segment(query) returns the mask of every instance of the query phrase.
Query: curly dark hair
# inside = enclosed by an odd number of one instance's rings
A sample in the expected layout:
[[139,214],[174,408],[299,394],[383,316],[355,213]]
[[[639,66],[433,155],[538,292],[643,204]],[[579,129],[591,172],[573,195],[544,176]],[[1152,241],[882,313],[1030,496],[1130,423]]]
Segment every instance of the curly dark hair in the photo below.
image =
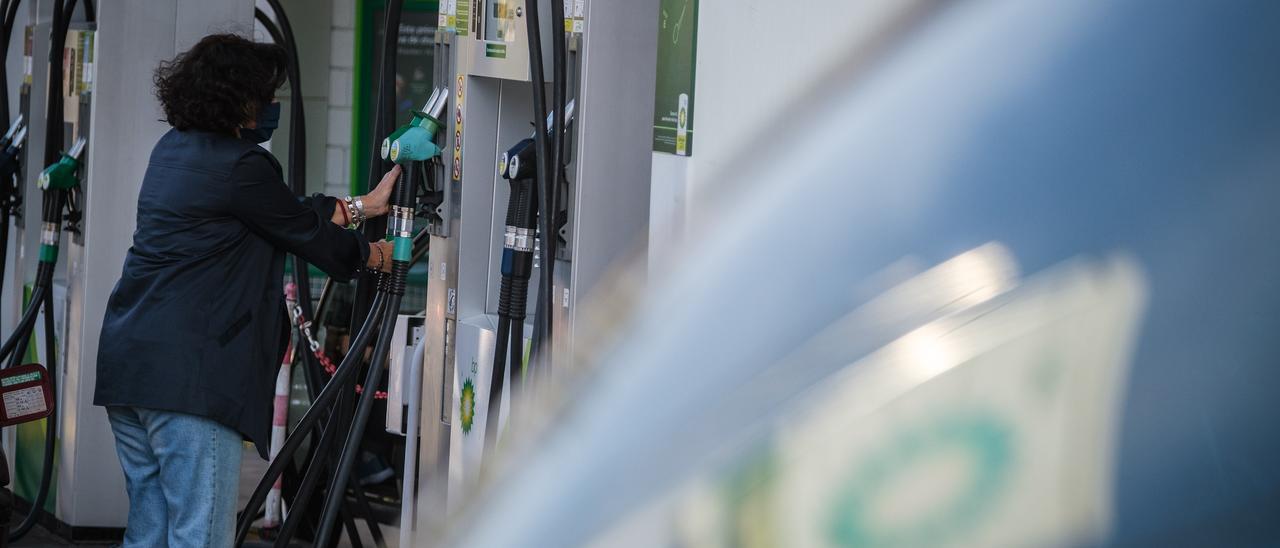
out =
[[255,119],[259,108],[271,102],[276,90],[283,84],[287,76],[288,60],[286,51],[278,45],[255,42],[234,34],[215,34],[204,38],[189,50],[166,62],[162,62],[155,72],[156,95],[162,106],[167,122],[178,130],[192,129],[224,133],[230,133],[247,121]]

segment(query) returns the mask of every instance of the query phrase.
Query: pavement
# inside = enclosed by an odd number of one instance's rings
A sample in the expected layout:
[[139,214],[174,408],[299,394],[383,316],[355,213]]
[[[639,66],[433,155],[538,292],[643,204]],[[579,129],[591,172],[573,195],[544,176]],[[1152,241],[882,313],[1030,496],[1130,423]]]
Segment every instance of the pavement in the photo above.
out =
[[[240,490],[237,507],[242,508],[268,467],[268,462],[260,458],[251,445],[246,445],[242,458]],[[22,539],[9,545],[15,548],[49,548],[69,546],[112,546],[118,543],[114,541],[73,543],[62,538],[40,526],[37,526]],[[389,548],[395,548],[398,543],[398,530],[393,527],[383,527],[383,531],[387,538]],[[360,527],[363,546],[374,546],[373,540],[366,528]],[[270,543],[255,543],[251,541],[245,544],[245,548],[254,548],[258,546],[270,546]],[[339,542],[339,546],[351,546],[348,539],[344,538]],[[21,515],[14,518],[20,519]]]

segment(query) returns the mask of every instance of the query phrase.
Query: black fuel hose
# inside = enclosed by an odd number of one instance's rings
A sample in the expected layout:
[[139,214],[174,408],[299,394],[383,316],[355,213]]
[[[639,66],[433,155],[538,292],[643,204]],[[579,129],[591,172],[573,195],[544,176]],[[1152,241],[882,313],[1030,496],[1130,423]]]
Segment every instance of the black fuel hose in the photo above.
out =
[[[9,532],[8,541],[13,543],[25,536],[35,525],[48,497],[53,475],[52,457],[55,453],[57,434],[56,425],[59,419],[59,411],[56,402],[51,402],[50,414],[47,418],[44,444],[45,460],[42,467],[39,486],[28,513],[14,530]],[[54,325],[52,294],[43,298],[47,377],[49,381],[51,393],[57,395],[57,352]]]
[[313,428],[343,390],[347,389],[347,384],[363,360],[364,350],[379,326],[382,310],[386,308],[387,302],[384,296],[380,294],[375,297],[372,305],[374,321],[366,322],[353,339],[349,351],[340,364],[331,380],[320,393],[296,426],[292,434],[287,437],[275,460],[271,462],[242,512],[237,528],[236,545],[242,545],[249,531],[252,522],[251,518],[261,507],[272,485],[283,471],[285,464],[292,460],[293,456],[306,438],[314,432]]
[[[542,214],[538,222],[540,233],[542,261],[541,267],[539,304],[536,308],[542,311],[544,298],[550,296],[551,288],[544,288],[547,270],[550,263],[549,245],[554,238],[550,212],[555,208],[549,201],[553,195],[550,188],[549,165],[551,148],[547,140],[547,111],[545,95],[545,77],[541,43],[540,16],[537,2],[530,2],[526,7],[526,21],[529,43],[538,45],[529,49],[530,70],[534,105],[534,140],[537,168],[534,176],[538,193],[542,200]],[[550,338],[550,325],[545,313],[535,312],[534,356],[543,357],[545,351],[543,341]],[[563,21],[553,21],[551,27],[562,25]]]
[[[287,547],[306,514],[306,510],[316,487],[321,474],[314,471],[326,469],[328,453],[337,435],[338,428],[328,428],[323,431],[314,445],[299,487],[294,496],[294,503],[291,507],[288,515],[277,534],[274,546]],[[336,413],[336,406],[330,412],[328,422],[334,421]],[[345,393],[339,397],[347,397]]]
[[[259,8],[255,8],[254,12],[255,20],[264,27],[264,28],[271,37],[273,43],[285,48],[288,50],[288,46],[284,43],[284,38],[279,28],[266,12]],[[290,67],[289,72],[292,73],[292,67]]]
[[[43,305],[42,301],[52,296],[48,288],[52,285],[48,283],[43,284],[38,281],[33,287],[31,297],[18,326],[19,330],[14,332],[6,343],[6,347],[10,353],[6,355],[9,361],[6,367],[13,367],[19,365],[26,359],[27,351],[38,313]],[[47,263],[40,263],[37,268],[37,279],[52,276],[53,267]],[[15,344],[8,346],[10,342]]]
[[[535,163],[533,176],[536,193],[527,189],[529,182],[524,176],[511,181],[511,195],[508,203],[507,222],[509,232],[518,218],[528,209],[525,204],[516,205],[519,199],[534,201],[542,197],[542,215],[538,222],[541,234],[543,259],[541,271],[545,274],[550,262],[546,259],[550,240],[555,237],[551,233],[550,211],[555,207],[549,201],[551,196],[548,173],[550,161],[546,125],[547,111],[545,93],[545,77],[541,43],[541,32],[538,2],[531,2],[526,5],[526,26],[529,44],[529,57],[535,129],[533,140]],[[520,378],[515,365],[521,354],[523,325],[513,325],[511,308],[515,291],[514,250],[504,244],[502,271],[498,311],[498,321],[488,400],[488,411],[485,429],[484,458],[488,459],[496,445],[501,398],[505,381],[505,369],[508,353],[517,357],[511,359],[513,380]],[[549,322],[538,322],[535,326],[534,348],[543,351],[538,337],[550,337]],[[562,20],[554,20],[551,27],[563,26]],[[549,296],[550,288],[541,292],[540,297]],[[528,218],[526,222],[532,226],[534,219]],[[544,319],[535,315],[535,321]]]
[[522,363],[523,322],[527,303],[528,284],[532,268],[533,232],[538,206],[533,180],[524,177],[509,180],[510,188],[506,217],[506,234],[501,264],[501,277],[498,310],[499,320],[491,373],[485,430],[484,456],[491,455],[498,436],[499,415],[506,374],[506,362],[510,356],[512,385],[518,380]]
[[531,181],[525,181],[530,197],[525,205],[524,220],[522,220],[530,234],[529,250],[515,251],[513,255],[511,302],[508,309],[512,324],[510,350],[510,374],[513,394],[518,387],[525,373],[524,352],[524,331],[523,327],[526,316],[529,286],[532,273],[533,256],[532,235],[538,212],[538,203],[536,191]]
[[[367,389],[361,393],[353,422],[342,449],[334,475],[328,486],[316,546],[328,546],[332,537],[338,508],[351,478],[351,474],[372,406],[375,394],[375,390]],[[382,372],[390,346],[395,326],[395,321],[382,318],[381,329],[365,382],[365,386],[375,386]],[[397,314],[403,291],[402,287],[399,294],[391,293],[384,311],[374,311],[374,314],[391,315]],[[407,268],[398,268],[393,265],[392,278],[403,277]]]
[[[318,434],[319,441],[307,459],[308,464],[300,485],[294,496],[294,503],[289,507],[290,512],[277,534],[274,546],[283,548],[289,546],[301,523],[307,516],[306,511],[320,479],[328,468],[332,446],[342,428],[336,427],[324,428]],[[368,502],[361,492],[355,478],[350,478],[346,487],[356,493],[357,506],[368,521],[374,515]],[[343,400],[349,399],[353,394],[349,391],[341,391],[339,395],[339,403],[330,410],[329,424],[334,424]],[[385,547],[385,541],[380,528],[370,523],[370,532],[377,546]],[[349,513],[340,507],[340,516],[350,532],[355,530]],[[359,546],[358,538],[353,538],[352,544]]]
[[5,186],[5,191],[0,192],[0,293],[2,293],[7,272],[7,259],[8,243],[12,218],[8,205],[9,199],[9,181],[0,180],[0,186]]
[[[403,0],[387,0],[383,23],[383,39],[379,64],[378,94],[373,115],[372,136],[385,136],[395,128],[395,83],[397,68],[398,37],[403,8]],[[361,325],[369,314],[369,303],[376,290],[376,285],[367,280],[359,280],[356,284],[356,289],[352,307],[352,325]],[[366,191],[371,191],[378,183],[382,175],[393,166],[376,152],[371,154],[369,169],[366,175]],[[386,233],[386,219],[382,217],[365,221],[363,228],[368,241],[375,241],[384,237]]]
[[19,321],[16,329],[0,348],[0,361],[10,357],[13,353],[20,341],[30,336],[40,310],[39,305],[33,307],[30,303],[36,303],[45,298],[47,289],[44,284],[34,286],[33,290],[29,304]]
[[[551,7],[553,91],[551,138],[550,149],[539,155],[542,179],[539,186],[542,201],[540,225],[541,239],[541,257],[538,302],[535,308],[534,335],[531,345],[531,363],[547,369],[552,362],[553,346],[551,342],[553,327],[552,314],[554,304],[553,293],[555,259],[559,241],[557,217],[563,169],[566,128],[567,63],[564,4],[552,0]],[[541,47],[531,49],[531,58],[535,53],[541,57]]]
[[327,491],[317,541],[317,546],[328,546],[334,533],[333,525],[339,504],[344,496],[372,410],[375,394],[373,389],[381,378],[389,353],[400,305],[404,293],[410,262],[413,213],[417,188],[414,182],[415,171],[419,166],[411,163],[406,165],[393,190],[389,217],[393,218],[392,233],[396,242],[396,250],[393,254],[392,271],[378,290],[378,298],[387,298],[388,304],[382,312],[381,330],[364,383],[365,389],[360,395],[351,428],[346,437]]
[[509,276],[504,275],[501,286],[498,324],[495,336],[495,346],[491,374],[488,402],[488,412],[486,420],[483,458],[487,459],[491,448],[496,446],[501,399],[505,379],[504,368],[510,340],[511,320],[505,309],[509,306],[510,298],[510,285]]

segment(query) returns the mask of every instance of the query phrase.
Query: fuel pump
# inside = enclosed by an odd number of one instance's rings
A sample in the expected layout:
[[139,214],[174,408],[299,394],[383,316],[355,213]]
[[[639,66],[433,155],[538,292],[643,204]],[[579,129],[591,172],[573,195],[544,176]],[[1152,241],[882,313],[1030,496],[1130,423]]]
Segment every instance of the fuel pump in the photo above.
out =
[[[50,76],[45,147],[46,168],[39,177],[37,183],[43,194],[41,243],[36,279],[30,303],[16,329],[0,348],[0,361],[9,358],[12,365],[24,356],[28,340],[43,299],[52,299],[51,287],[54,267],[57,261],[65,210],[68,202],[68,194],[79,189],[78,173],[80,155],[84,150],[86,142],[82,137],[65,153],[60,150],[63,132],[62,78],[63,72],[62,48],[70,18],[61,1],[54,4],[54,24],[50,60]],[[76,1],[72,0],[67,7],[73,8]]]
[[[524,323],[529,281],[533,265],[535,227],[538,211],[537,192],[534,183],[542,162],[537,161],[535,139],[525,139],[503,154],[499,166],[500,175],[510,183],[501,265],[501,285],[498,309],[499,319],[495,341],[488,407],[489,417],[498,418],[504,382],[504,362],[510,357],[510,371],[514,382],[523,366]],[[489,455],[496,442],[498,431],[497,419],[486,422],[485,437],[485,454]]]
[[[18,160],[21,144],[26,138],[24,118],[20,113],[13,121],[4,138],[4,151],[0,161],[0,289],[3,288],[7,264],[7,254],[11,220],[21,206],[20,193],[20,164]],[[20,4],[20,0],[2,0],[0,4],[0,120],[9,121],[11,117],[9,102],[7,55],[14,25]],[[18,145],[11,156],[8,149],[15,141]],[[14,139],[20,128],[22,132],[22,139]]]
[[[24,318],[31,317],[24,334],[6,369],[13,370],[23,367],[41,367],[35,364],[19,365],[26,353],[25,347],[34,327],[35,310],[39,307],[43,311],[46,355],[44,371],[47,378],[46,404],[48,408],[43,460],[39,487],[26,517],[8,536],[10,542],[18,540],[27,534],[37,521],[49,492],[53,475],[55,447],[58,434],[57,383],[57,352],[54,325],[53,298],[50,285],[54,266],[57,262],[60,231],[60,219],[49,222],[46,214],[41,240],[39,268],[46,275],[36,281],[45,280],[44,285],[37,285]],[[49,212],[58,216],[62,213],[62,200],[66,193],[79,187],[80,157],[86,142],[82,137],[67,153],[40,174],[38,185],[45,192],[47,201],[51,192],[57,209],[45,204]]]
[[[25,143],[27,132],[24,116],[18,115],[0,141],[0,289],[3,288],[7,262],[7,252],[11,221],[21,204],[19,185],[21,174],[21,153]],[[0,78],[5,77],[0,70]]]
[[338,502],[344,491],[338,487],[346,485],[371,413],[374,393],[372,389],[381,377],[387,358],[413,252],[413,230],[417,188],[414,175],[420,164],[438,156],[440,149],[434,142],[435,134],[440,127],[437,117],[444,108],[444,93],[435,93],[422,112],[415,113],[410,124],[393,139],[388,148],[388,159],[404,166],[404,170],[394,190],[386,238],[394,242],[391,274],[383,279],[378,295],[387,299],[386,309],[382,311],[381,330],[364,383],[368,388],[361,393],[351,430],[347,435],[325,502],[317,545],[326,546],[332,537]]
[[19,115],[0,139],[0,178],[19,176],[20,160],[19,155],[25,142],[27,129],[24,116]]
[[[429,472],[445,479],[446,492],[439,493],[439,484],[418,488],[415,542],[424,542],[468,508],[459,503],[485,484],[482,477],[500,463],[492,459],[511,419],[540,394],[532,383],[587,357],[589,347],[574,340],[589,320],[575,306],[580,295],[590,294],[622,256],[638,251],[647,232],[649,173],[652,157],[653,76],[659,7],[654,1],[549,3],[514,0],[479,0],[467,11],[442,14],[444,32],[438,55],[448,55],[452,71],[447,77],[453,87],[450,127],[453,179],[458,188],[457,213],[442,224],[450,231],[432,239],[432,282],[441,282],[439,293],[428,290],[426,369],[443,377],[446,402],[438,412],[424,404],[419,425],[448,428],[447,451],[423,438],[422,462],[448,461]],[[526,309],[513,302],[520,291],[514,277],[524,227],[508,222],[506,190],[522,194],[526,183],[537,212],[531,219],[532,250]],[[442,501],[451,514],[434,516]],[[506,151],[507,165],[495,162]]]
[[[535,184],[543,163],[538,160],[536,134],[523,140],[501,155],[498,165],[499,176],[510,183],[501,266],[501,285],[498,308],[499,320],[495,345],[488,403],[488,417],[498,417],[505,379],[504,360],[509,360],[509,370],[514,390],[523,378],[525,365],[523,358],[524,322],[526,316],[528,291],[532,273],[537,240],[540,235],[538,228],[546,218],[554,216],[554,210],[539,209],[548,205],[545,200],[540,201],[540,188]],[[489,455],[496,445],[498,430],[497,420],[486,421],[484,454]],[[562,112],[548,115],[548,130],[554,131],[554,119],[559,119],[563,125],[571,122],[574,105],[571,101]]]
[[[14,131],[14,140],[0,149],[0,194],[4,194],[5,175],[18,171],[21,186],[11,186],[7,204],[13,208],[21,198],[22,212],[12,211],[7,227],[13,237],[5,275],[4,331],[0,333],[0,343],[11,342],[1,363],[38,361],[57,377],[56,415],[39,422],[4,429],[15,494],[24,501],[12,521],[16,534],[29,508],[36,509],[26,523],[40,523],[71,541],[110,539],[123,529],[127,511],[125,483],[104,408],[92,405],[102,318],[131,241],[138,192],[154,142],[170,127],[156,116],[152,77],[158,63],[182,52],[213,28],[241,28],[249,22],[253,2],[209,2],[202,0],[172,0],[164,2],[113,2],[100,21],[85,0],[0,1],[5,20],[0,35],[15,26],[11,54],[25,53],[26,63],[9,63],[9,115],[0,122],[0,135],[22,113],[26,132]],[[79,188],[69,188],[64,155],[82,135],[88,141],[76,159]],[[49,482],[44,480],[47,459],[56,440],[57,455]],[[42,170],[63,162],[49,173],[43,190],[37,183]],[[17,346],[39,347],[40,360],[34,360]],[[70,216],[80,210],[85,214],[77,223]]]
[[[39,486],[28,514],[8,536],[10,542],[22,538],[33,527],[41,513],[52,482],[54,449],[58,433],[56,340],[53,322],[53,303],[52,280],[57,261],[63,223],[67,218],[69,195],[78,192],[80,157],[85,148],[86,140],[80,137],[68,151],[61,151],[64,122],[63,99],[63,51],[75,0],[63,1],[54,1],[49,62],[50,70],[48,92],[44,157],[47,166],[38,177],[37,186],[43,191],[42,222],[39,257],[35,282],[29,303],[15,330],[0,348],[0,361],[8,358],[8,368],[17,367],[23,359],[39,312],[43,310],[45,333],[45,367],[54,400],[48,402],[50,413],[46,420],[44,455]],[[25,131],[20,128],[0,158],[0,169],[17,168],[16,156],[21,148],[20,136]],[[86,15],[92,15],[90,4],[86,2]]]

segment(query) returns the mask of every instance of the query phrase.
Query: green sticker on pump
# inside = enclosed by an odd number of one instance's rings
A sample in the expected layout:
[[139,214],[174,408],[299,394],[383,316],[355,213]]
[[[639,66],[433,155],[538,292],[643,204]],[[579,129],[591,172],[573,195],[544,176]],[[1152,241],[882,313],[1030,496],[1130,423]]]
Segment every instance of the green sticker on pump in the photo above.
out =
[[504,44],[497,44],[489,43],[486,44],[485,53],[486,57],[500,59],[505,59],[507,55],[507,46]]
[[468,36],[470,28],[471,18],[471,0],[457,0],[454,16],[455,30],[458,36]]
[[28,373],[13,376],[0,379],[0,386],[7,387],[40,380],[41,376],[39,372],[32,371]]

